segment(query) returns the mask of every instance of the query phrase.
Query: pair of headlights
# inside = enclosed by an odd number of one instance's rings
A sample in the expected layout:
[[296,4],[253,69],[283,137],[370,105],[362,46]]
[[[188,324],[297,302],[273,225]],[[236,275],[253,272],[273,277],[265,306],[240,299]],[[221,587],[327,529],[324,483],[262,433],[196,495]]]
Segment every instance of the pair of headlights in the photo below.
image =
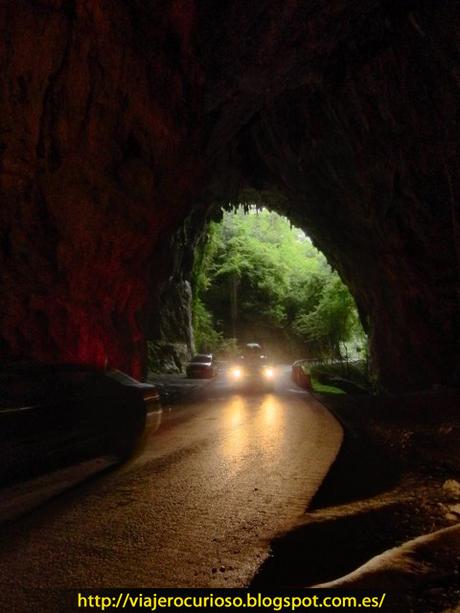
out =
[[[233,367],[230,371],[231,378],[235,380],[239,380],[243,378],[247,374],[242,367]],[[262,376],[266,379],[272,379],[274,375],[274,369],[271,367],[264,367],[261,371]]]

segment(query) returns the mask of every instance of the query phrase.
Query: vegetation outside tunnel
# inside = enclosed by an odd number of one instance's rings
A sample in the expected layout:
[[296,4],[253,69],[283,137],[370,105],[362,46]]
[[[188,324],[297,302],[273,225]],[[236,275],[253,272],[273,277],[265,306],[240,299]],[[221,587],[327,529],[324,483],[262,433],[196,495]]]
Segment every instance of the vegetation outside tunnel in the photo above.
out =
[[247,206],[224,212],[220,223],[209,223],[207,242],[203,243],[196,257],[193,275],[193,319],[197,349],[204,351],[222,351],[234,347],[236,338],[241,342],[256,340],[263,342],[281,357],[325,357],[335,359],[347,357],[364,357],[367,350],[367,340],[359,320],[354,300],[336,272],[332,270],[323,254],[317,250],[303,231],[292,226],[286,218],[270,210]]

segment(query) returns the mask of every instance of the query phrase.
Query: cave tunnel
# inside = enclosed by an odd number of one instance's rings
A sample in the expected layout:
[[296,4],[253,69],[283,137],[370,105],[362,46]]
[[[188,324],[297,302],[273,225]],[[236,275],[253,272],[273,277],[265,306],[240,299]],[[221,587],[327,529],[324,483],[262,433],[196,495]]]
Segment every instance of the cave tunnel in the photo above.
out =
[[110,364],[139,377],[146,365],[146,339],[157,336],[165,285],[186,278],[196,241],[202,240],[207,220],[222,202],[233,201],[247,187],[280,195],[277,210],[307,231],[350,287],[369,333],[373,362],[383,387],[394,390],[455,383],[458,379],[459,234],[458,183],[459,141],[458,118],[459,60],[457,42],[460,12],[456,1],[410,0],[398,3],[382,0],[332,0],[326,3],[269,0],[253,3],[202,0],[93,2],[89,0],[21,0],[1,3],[1,226],[2,311],[0,339],[1,358]]

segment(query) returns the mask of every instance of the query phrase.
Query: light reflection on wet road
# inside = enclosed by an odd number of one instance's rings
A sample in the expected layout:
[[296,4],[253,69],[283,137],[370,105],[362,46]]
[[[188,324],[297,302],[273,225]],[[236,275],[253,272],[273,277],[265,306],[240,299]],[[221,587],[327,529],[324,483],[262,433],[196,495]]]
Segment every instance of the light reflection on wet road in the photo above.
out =
[[0,582],[2,586],[16,587],[179,586],[246,586],[269,552],[270,541],[276,534],[293,526],[318,488],[340,445],[343,431],[333,417],[309,394],[289,392],[290,383],[281,377],[274,392],[248,394],[232,390],[221,379],[207,387],[207,399],[164,413],[165,418],[158,432],[148,440],[143,454],[128,464],[67,493],[21,519],[0,528]]

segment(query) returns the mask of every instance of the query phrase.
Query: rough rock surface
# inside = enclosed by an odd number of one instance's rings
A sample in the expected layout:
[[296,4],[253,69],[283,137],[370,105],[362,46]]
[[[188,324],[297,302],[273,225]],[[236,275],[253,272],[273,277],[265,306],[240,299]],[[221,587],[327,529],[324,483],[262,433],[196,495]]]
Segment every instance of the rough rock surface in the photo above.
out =
[[431,579],[443,576],[451,577],[458,568],[458,564],[460,549],[460,524],[433,533],[419,537],[376,556],[354,571],[345,576],[330,582],[322,584],[316,587],[333,588],[384,589],[398,591],[405,590],[417,583],[427,582]]
[[97,3],[86,0],[21,0],[0,3],[0,180],[2,204],[0,211],[2,290],[0,332],[1,356],[109,363],[140,376],[146,360],[145,342],[154,301],[173,271],[168,242],[194,207],[204,215],[210,201],[228,201],[246,185],[281,192],[280,209],[309,231],[351,287],[370,332],[374,362],[386,387],[419,386],[453,381],[458,373],[459,230],[458,191],[459,144],[458,117],[459,60],[456,39],[460,12],[456,1],[411,0],[402,4],[377,0],[280,2],[273,0],[244,4],[233,0],[217,4],[209,0],[144,1]]

